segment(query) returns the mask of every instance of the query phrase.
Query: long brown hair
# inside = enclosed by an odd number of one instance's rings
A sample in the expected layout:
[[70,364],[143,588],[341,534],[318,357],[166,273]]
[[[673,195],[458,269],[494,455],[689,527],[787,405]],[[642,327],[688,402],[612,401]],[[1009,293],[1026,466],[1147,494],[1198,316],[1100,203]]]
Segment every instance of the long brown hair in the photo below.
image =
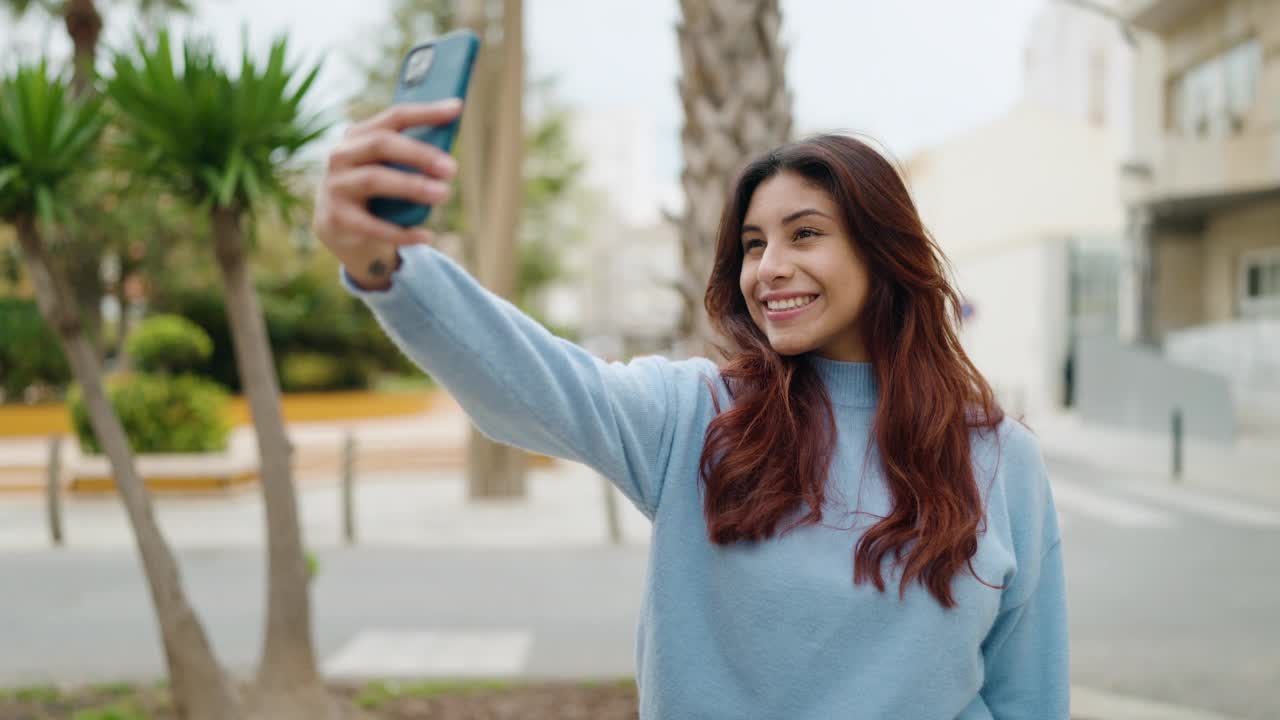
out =
[[699,468],[705,487],[704,511],[712,543],[726,544],[770,538],[784,518],[806,504],[810,510],[783,531],[821,521],[824,487],[836,440],[832,403],[818,372],[801,356],[780,356],[753,321],[740,288],[742,222],[754,192],[763,181],[784,171],[797,174],[825,189],[840,210],[843,224],[868,270],[871,285],[859,320],[880,395],[871,430],[894,509],[865,532],[855,551],[854,584],[869,580],[883,593],[882,561],[890,553],[903,568],[899,596],[917,580],[946,608],[955,606],[950,581],[966,566],[970,572],[984,515],[982,499],[971,463],[970,432],[975,428],[995,429],[1005,416],[986,381],[962,349],[957,332],[962,300],[948,279],[946,259],[925,229],[900,175],[881,154],[852,136],[821,135],[768,152],[741,171],[720,223],[714,262],[705,303],[714,325],[733,346],[721,371],[734,405],[716,415],[708,428]]

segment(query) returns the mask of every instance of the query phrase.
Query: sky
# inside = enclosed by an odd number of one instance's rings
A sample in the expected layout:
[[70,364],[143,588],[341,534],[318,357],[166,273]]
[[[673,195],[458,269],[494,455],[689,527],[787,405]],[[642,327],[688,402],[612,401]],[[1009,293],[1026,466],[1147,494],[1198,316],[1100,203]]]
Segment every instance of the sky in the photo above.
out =
[[[1015,101],[1020,87],[1023,46],[1032,16],[1044,0],[782,0],[784,44],[789,48],[788,79],[793,93],[797,129],[802,132],[842,129],[870,134],[899,159],[1000,114]],[[657,132],[657,171],[665,181],[678,178],[681,113],[676,87],[679,60],[674,29],[680,13],[677,0],[526,0],[526,32],[530,72],[556,77],[558,97],[578,108],[651,113]],[[196,0],[197,16],[180,23],[213,35],[229,57],[238,54],[245,26],[254,47],[264,47],[274,35],[287,31],[299,57],[324,63],[315,99],[332,108],[360,89],[360,77],[351,61],[387,21],[389,0]],[[52,54],[67,54],[62,25],[31,15],[18,26],[0,25],[0,61],[7,62],[15,49],[26,54],[46,46]],[[108,15],[107,42],[126,41],[133,21],[116,2],[101,2]]]

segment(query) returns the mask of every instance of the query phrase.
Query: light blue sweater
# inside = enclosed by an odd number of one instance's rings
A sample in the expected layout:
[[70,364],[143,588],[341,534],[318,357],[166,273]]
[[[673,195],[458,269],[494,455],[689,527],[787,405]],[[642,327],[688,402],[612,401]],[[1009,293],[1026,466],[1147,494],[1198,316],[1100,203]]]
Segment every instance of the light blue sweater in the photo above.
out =
[[[502,442],[587,464],[606,476],[653,522],[651,551],[637,639],[637,679],[643,720],[722,719],[1062,720],[1068,717],[1068,658],[1064,574],[1056,514],[1038,444],[1023,426],[1007,420],[997,433],[973,434],[975,468],[987,505],[987,528],[971,564],[980,578],[1004,590],[987,587],[966,572],[952,581],[957,607],[946,611],[917,583],[899,600],[897,572],[885,561],[887,592],[852,582],[854,544],[875,518],[851,514],[856,507],[882,517],[891,505],[875,462],[863,469],[871,417],[878,395],[870,365],[813,359],[835,404],[838,439],[822,526],[802,526],[783,537],[725,547],[708,542],[697,468],[706,429],[715,412],[706,378],[719,378],[714,363],[704,359],[674,362],[652,356],[610,365],[551,333],[484,289],[459,266],[431,247],[413,246],[401,250],[402,263],[388,291],[361,291],[342,273],[346,289],[366,302],[401,349],[454,395],[481,431]],[[729,401],[717,379],[722,404]]]

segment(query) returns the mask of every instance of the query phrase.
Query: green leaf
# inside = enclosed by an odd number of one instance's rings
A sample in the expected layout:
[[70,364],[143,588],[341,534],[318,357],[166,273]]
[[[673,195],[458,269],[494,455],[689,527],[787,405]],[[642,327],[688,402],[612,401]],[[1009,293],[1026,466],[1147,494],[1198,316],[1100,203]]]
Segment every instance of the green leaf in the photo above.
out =
[[11,75],[0,81],[0,166],[4,181],[0,183],[0,211],[7,220],[22,214],[37,213],[43,223],[53,223],[59,214],[57,210],[67,204],[62,197],[68,182],[92,169],[94,151],[108,118],[101,101],[76,99],[70,93],[64,74],[51,73],[47,61],[29,65],[19,65]]
[[217,191],[217,203],[221,208],[230,205],[236,189],[236,182],[240,173],[242,164],[242,156],[238,150],[233,150]]
[[37,214],[44,226],[51,226],[56,224],[56,218],[55,203],[52,194],[46,186],[42,185],[36,187],[35,193]]
[[181,66],[173,65],[169,35],[163,32],[151,41],[139,40],[131,54],[115,57],[116,72],[106,91],[118,110],[122,132],[118,145],[122,165],[132,172],[144,173],[158,181],[193,191],[192,202],[225,207],[241,199],[247,205],[284,204],[290,196],[290,186],[282,180],[288,170],[276,159],[287,158],[323,133],[324,128],[313,117],[303,117],[298,106],[315,81],[316,67],[303,74],[288,65],[286,39],[275,40],[264,63],[253,60],[246,40],[236,75],[220,64],[211,43],[197,38],[186,40],[181,47]]
[[14,165],[11,165],[6,167],[0,168],[0,193],[3,193],[6,186],[18,179],[20,175],[20,168]]

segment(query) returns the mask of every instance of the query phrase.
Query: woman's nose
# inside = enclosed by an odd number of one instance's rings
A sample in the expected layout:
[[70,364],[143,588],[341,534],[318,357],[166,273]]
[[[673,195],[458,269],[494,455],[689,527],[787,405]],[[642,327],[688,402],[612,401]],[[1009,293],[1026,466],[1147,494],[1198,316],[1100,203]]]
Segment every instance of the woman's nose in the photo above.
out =
[[769,281],[789,277],[793,271],[793,265],[785,249],[771,242],[766,248],[758,268],[758,278],[763,281]]

